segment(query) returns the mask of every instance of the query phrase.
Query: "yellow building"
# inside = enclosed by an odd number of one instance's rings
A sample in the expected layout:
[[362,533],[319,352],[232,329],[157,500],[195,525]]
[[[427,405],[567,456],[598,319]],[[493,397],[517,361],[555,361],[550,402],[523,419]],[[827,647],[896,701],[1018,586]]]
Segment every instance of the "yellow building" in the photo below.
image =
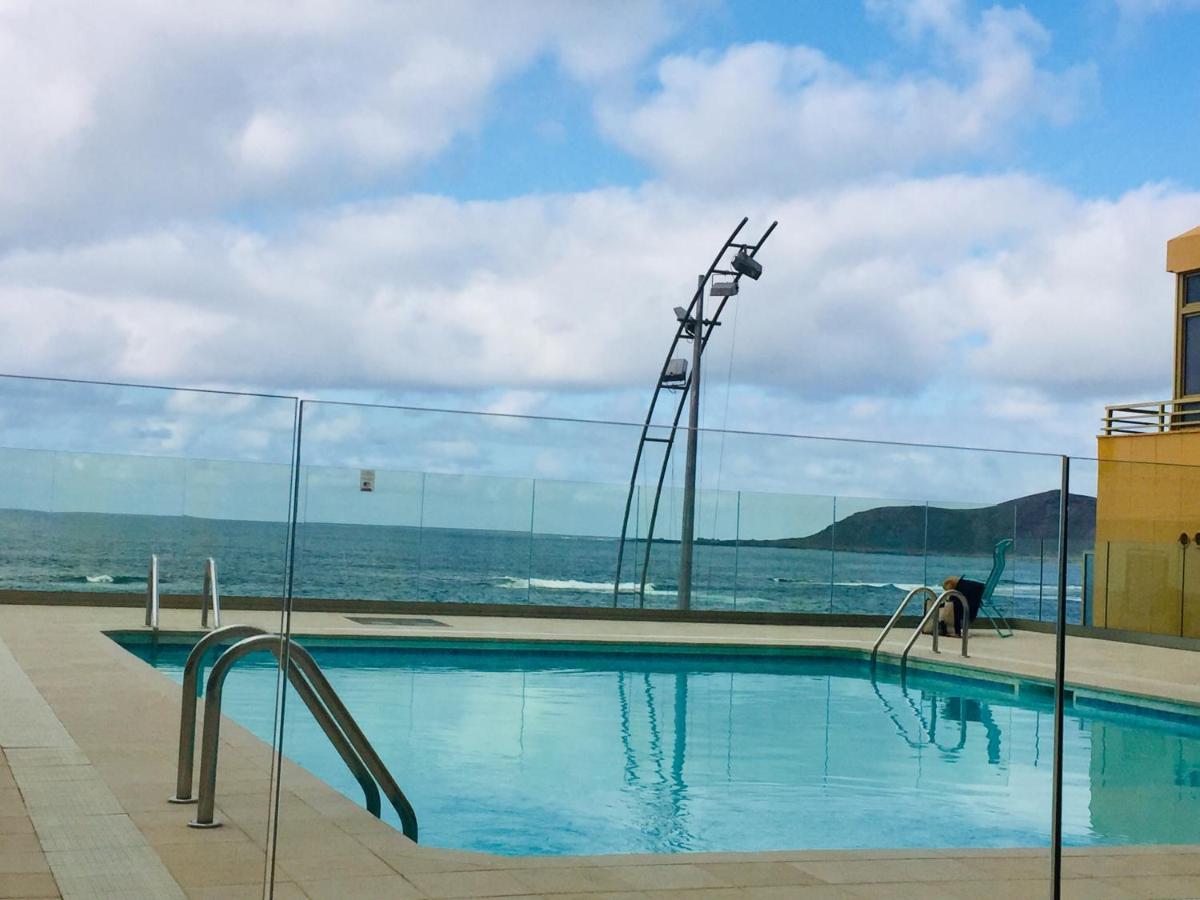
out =
[[1176,274],[1174,395],[1172,400],[1107,407],[1103,434],[1098,437],[1098,471],[1095,572],[1092,605],[1093,623],[1098,626],[1176,636],[1200,637],[1200,228],[1195,228],[1167,242],[1167,270]]

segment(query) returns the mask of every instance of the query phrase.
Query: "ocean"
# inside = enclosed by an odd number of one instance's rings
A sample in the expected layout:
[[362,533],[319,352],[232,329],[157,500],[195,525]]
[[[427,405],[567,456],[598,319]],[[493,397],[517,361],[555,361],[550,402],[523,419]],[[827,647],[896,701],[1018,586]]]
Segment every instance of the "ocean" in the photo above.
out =
[[[595,607],[612,606],[617,544],[616,538],[475,529],[307,523],[298,526],[293,595],[308,598],[523,604]],[[286,529],[285,523],[187,517],[0,510],[0,588],[49,591],[144,592],[150,553],[159,554],[161,592],[169,594],[201,593],[204,558],[216,558],[222,595],[282,597],[285,583]],[[908,590],[958,573],[983,581],[991,567],[991,555],[900,554],[700,544],[695,547],[693,608],[720,610],[890,614]],[[1054,620],[1056,561],[1052,549],[1031,541],[1034,552],[1011,556],[993,601],[1006,616]],[[654,543],[644,599],[637,592],[644,542],[627,545],[619,601],[620,607],[674,608],[676,599],[679,544]],[[1080,560],[1068,564],[1068,621],[1080,621]]]

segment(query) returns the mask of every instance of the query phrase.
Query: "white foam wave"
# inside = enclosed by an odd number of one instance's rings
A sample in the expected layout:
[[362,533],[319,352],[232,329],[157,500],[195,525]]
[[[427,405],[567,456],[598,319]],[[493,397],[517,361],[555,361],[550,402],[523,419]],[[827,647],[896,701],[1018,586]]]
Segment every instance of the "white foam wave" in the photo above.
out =
[[[890,588],[907,592],[923,586],[919,584],[915,584],[884,582],[843,581],[831,583],[835,587]],[[772,578],[777,583],[794,584],[804,586],[830,587],[831,582],[823,580],[804,580],[784,578]]]
[[[505,577],[499,587],[507,589],[521,590],[534,589],[591,592],[611,592],[613,588],[612,582],[592,582],[569,579],[550,579]],[[625,593],[636,593],[640,586],[638,582],[624,582],[619,584],[619,591]],[[657,590],[651,582],[646,584],[646,594],[673,594],[674,592]]]
[[86,582],[94,584],[110,584],[114,582],[113,576],[106,574],[99,574],[101,575],[90,576],[86,576]]

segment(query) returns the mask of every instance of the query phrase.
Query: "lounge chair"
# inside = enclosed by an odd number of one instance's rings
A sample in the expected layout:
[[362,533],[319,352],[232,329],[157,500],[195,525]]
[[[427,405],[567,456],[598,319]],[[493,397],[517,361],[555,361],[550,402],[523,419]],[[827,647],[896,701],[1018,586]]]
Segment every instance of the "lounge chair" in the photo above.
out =
[[990,573],[985,583],[980,610],[986,616],[999,636],[1003,638],[1012,636],[1013,630],[1008,620],[991,601],[995,589],[999,583],[1006,563],[1006,553],[1012,546],[1014,542],[1012,538],[1005,538],[995,544],[993,552],[993,565]]

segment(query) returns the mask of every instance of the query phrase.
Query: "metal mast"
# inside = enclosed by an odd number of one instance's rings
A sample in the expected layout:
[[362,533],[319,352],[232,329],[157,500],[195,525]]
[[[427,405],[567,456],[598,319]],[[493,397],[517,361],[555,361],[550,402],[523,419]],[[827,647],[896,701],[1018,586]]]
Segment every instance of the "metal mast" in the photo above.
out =
[[[632,503],[648,443],[665,444],[648,525],[638,589],[639,605],[644,607],[650,556],[663,485],[684,405],[691,397],[696,407],[694,414],[698,419],[699,360],[729,298],[737,294],[741,276],[746,273],[756,280],[762,268],[753,259],[778,224],[773,221],[755,244],[740,243],[736,240],[749,219],[743,218],[720,248],[706,272],[699,277],[697,289],[686,308],[675,308],[678,324],[653,392],[635,455],[624,512],[614,580],[613,607],[619,604],[620,585]],[[720,300],[710,320],[703,318],[703,291],[713,275],[729,276],[731,281],[718,284]],[[654,425],[654,416],[663,390],[678,391],[680,395],[670,422]],[[687,373],[685,361],[674,358],[680,340],[692,340],[693,371]],[[690,571],[686,589],[682,570],[680,576],[680,605],[690,602]],[[694,526],[694,467],[695,447],[688,452],[692,464],[691,521]],[[692,419],[689,424],[689,444],[698,434],[698,421]],[[687,541],[689,560],[693,528],[685,528],[683,539]],[[666,437],[650,435],[651,427],[668,429]],[[721,266],[730,250],[737,251],[726,269]],[[681,540],[681,569],[684,552]],[[694,380],[696,392],[690,395]]]

